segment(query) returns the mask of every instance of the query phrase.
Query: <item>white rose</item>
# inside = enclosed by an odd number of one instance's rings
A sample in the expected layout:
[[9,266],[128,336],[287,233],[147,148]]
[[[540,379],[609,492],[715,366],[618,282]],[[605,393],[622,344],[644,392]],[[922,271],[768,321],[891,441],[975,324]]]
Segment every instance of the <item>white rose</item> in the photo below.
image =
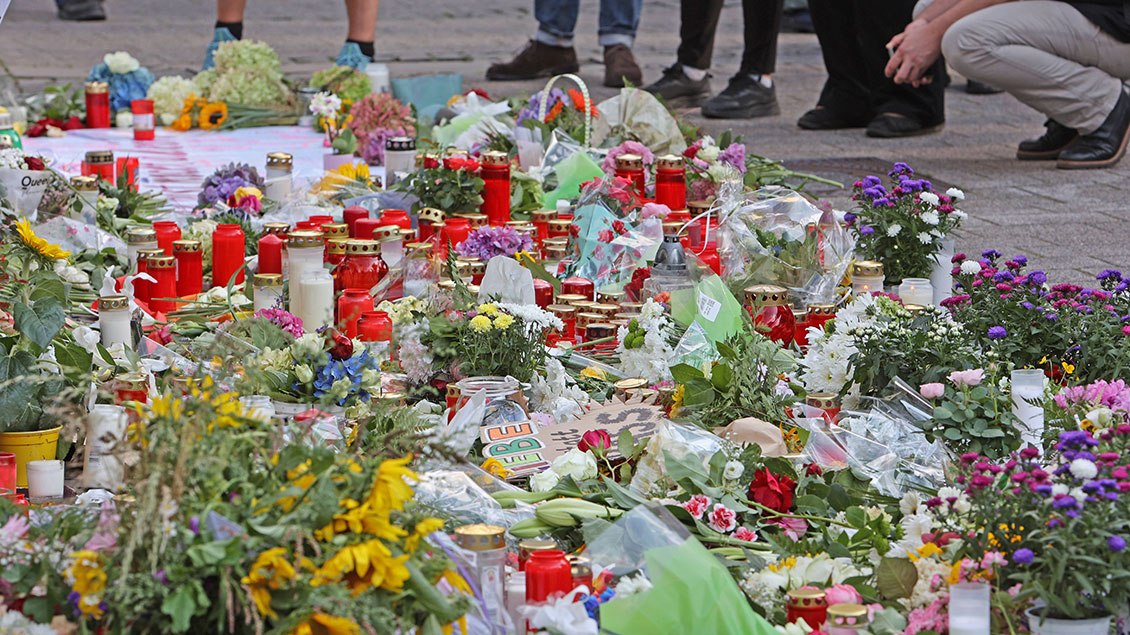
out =
[[568,452],[554,460],[551,469],[561,477],[570,476],[577,481],[594,478],[597,474],[597,465],[595,459],[591,453],[583,452],[575,447]]
[[941,200],[938,195],[932,192],[922,192],[920,195],[920,200],[927,203],[932,206],[937,206]]
[[560,477],[551,468],[536,474],[529,477],[529,483],[532,491],[537,492],[544,492],[553,489],[560,480]]
[[964,260],[960,267],[962,273],[968,275],[975,275],[981,271],[981,266],[979,262],[971,260]]
[[946,191],[946,195],[956,201],[960,201],[965,199],[965,195],[963,191],[957,188],[951,188]]
[[111,73],[126,74],[141,68],[139,61],[126,51],[119,51],[114,53],[109,53],[104,56],[104,61]]
[[1097,476],[1098,471],[1096,466],[1093,461],[1083,458],[1079,458],[1072,461],[1069,468],[1071,472],[1076,478],[1085,479],[1091,479]]
[[295,373],[299,382],[305,384],[312,382],[313,378],[313,372],[309,365],[304,364],[300,364],[295,367]]
[[916,513],[920,505],[920,501],[917,492],[910,491],[905,494],[900,501],[899,507],[901,512],[904,516]]
[[894,237],[898,235],[902,230],[902,226],[896,223],[887,228],[887,235],[890,237]]
[[89,327],[80,325],[75,328],[72,333],[75,340],[83,349],[92,354],[97,353],[97,346],[100,341],[100,334]]
[[724,478],[732,480],[740,478],[744,471],[744,465],[737,461],[730,461],[725,464],[723,472]]
[[929,211],[922,214],[921,217],[924,222],[930,225],[937,225],[939,222],[939,217],[937,212],[933,211]]

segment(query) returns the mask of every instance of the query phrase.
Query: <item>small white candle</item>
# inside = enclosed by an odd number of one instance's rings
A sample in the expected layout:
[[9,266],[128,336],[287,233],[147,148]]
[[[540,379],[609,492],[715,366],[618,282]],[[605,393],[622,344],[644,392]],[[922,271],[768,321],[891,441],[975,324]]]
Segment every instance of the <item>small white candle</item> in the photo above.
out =
[[30,498],[62,498],[64,489],[64,465],[62,460],[38,460],[28,462],[26,468],[28,487],[28,494]]
[[898,293],[904,305],[908,304],[912,305],[929,306],[933,303],[934,295],[932,286],[930,280],[925,278],[905,278],[899,286]]
[[99,326],[102,345],[108,349],[116,344],[120,344],[127,349],[132,349],[132,339],[127,296],[102,296],[99,301]]
[[1046,379],[1044,372],[1038,369],[1018,369],[1011,372],[1011,379],[1012,413],[1020,421],[1022,443],[1042,450],[1042,440],[1044,429],[1044,409],[1042,400]]
[[950,596],[948,611],[949,620],[948,629],[950,635],[988,635],[990,631],[990,589],[988,584],[978,583],[961,583],[949,586]]
[[300,313],[295,314],[303,320],[303,327],[306,332],[314,332],[321,328],[330,326],[333,321],[333,310],[334,296],[333,279],[330,273],[324,268],[310,271],[306,271],[298,282],[299,289],[297,295],[300,299]]

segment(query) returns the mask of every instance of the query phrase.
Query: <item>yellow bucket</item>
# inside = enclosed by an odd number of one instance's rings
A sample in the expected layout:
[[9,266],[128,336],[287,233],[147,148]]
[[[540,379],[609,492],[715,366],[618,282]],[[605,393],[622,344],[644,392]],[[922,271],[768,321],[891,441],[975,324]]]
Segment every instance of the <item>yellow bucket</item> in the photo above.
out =
[[27,481],[26,466],[29,461],[55,459],[58,440],[62,425],[52,429],[39,431],[25,432],[8,432],[0,433],[0,452],[10,452],[15,454],[17,467],[17,487],[27,487]]

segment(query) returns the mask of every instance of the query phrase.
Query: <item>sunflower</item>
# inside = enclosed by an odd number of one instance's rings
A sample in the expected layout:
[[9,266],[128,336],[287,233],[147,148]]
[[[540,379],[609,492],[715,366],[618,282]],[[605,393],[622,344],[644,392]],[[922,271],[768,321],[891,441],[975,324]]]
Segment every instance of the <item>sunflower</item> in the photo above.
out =
[[415,552],[418,546],[419,540],[443,528],[445,523],[442,519],[434,518],[426,518],[416,524],[413,534],[405,540],[405,549],[410,552]]
[[296,626],[290,635],[355,635],[360,632],[360,628],[353,620],[343,617],[337,617],[317,612]]
[[242,583],[250,588],[253,599],[260,614],[271,617],[277,617],[277,613],[271,607],[271,589],[281,589],[284,583],[294,578],[296,573],[294,568],[285,558],[286,550],[282,548],[275,548],[260,553],[247,575],[241,579]]
[[16,222],[16,229],[23,243],[38,255],[51,260],[60,260],[68,258],[71,254],[71,252],[63,250],[57,245],[51,244],[46,240],[37,236],[31,227],[30,222],[26,219],[22,218]]
[[226,121],[228,114],[228,109],[225,102],[219,101],[204,105],[200,110],[199,121],[200,128],[206,130],[215,129]]
[[382,462],[378,469],[378,473],[371,490],[368,499],[370,506],[377,510],[402,510],[405,502],[413,497],[414,491],[405,481],[405,477],[412,480],[418,480],[416,474],[405,466],[413,458],[409,455],[399,459],[389,459]]
[[407,554],[395,557],[378,537],[365,542],[345,546],[316,570],[315,575],[310,584],[316,586],[343,580],[355,596],[372,587],[379,587],[391,591],[400,591],[405,581],[410,577],[410,573],[403,563],[409,558]]
[[192,118],[190,114],[183,114],[173,121],[173,122],[169,127],[177,131],[187,131],[192,128]]
[[327,172],[317,186],[317,191],[331,193],[355,181],[359,181],[368,184],[371,178],[367,164],[361,162],[344,164],[333,170]]

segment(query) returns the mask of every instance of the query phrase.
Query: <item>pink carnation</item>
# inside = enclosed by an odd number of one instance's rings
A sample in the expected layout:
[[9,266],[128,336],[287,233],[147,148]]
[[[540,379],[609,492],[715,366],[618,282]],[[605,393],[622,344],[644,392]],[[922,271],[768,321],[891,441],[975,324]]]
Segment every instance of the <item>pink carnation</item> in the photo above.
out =
[[693,496],[687,501],[681,505],[694,519],[701,519],[703,515],[708,508],[711,502],[710,498],[704,495],[699,494]]
[[751,542],[757,541],[757,537],[756,533],[744,527],[738,527],[732,535],[735,539]]
[[716,503],[710,512],[708,524],[710,528],[720,533],[728,533],[736,527],[736,512],[731,510],[721,503]]

